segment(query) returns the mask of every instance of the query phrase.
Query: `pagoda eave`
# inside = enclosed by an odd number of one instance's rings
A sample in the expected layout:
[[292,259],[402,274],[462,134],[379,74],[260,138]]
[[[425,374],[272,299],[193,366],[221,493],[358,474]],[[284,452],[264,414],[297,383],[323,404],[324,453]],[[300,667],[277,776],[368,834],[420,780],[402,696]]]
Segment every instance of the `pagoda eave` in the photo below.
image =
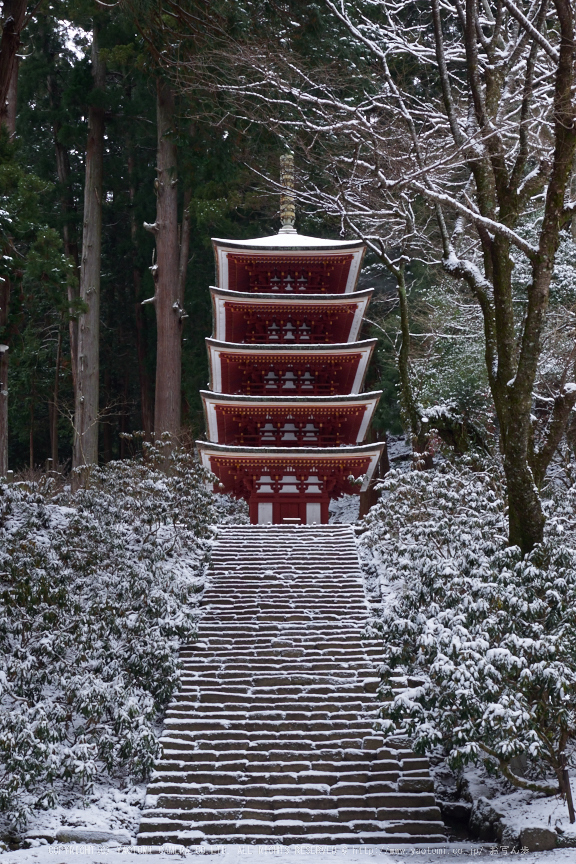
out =
[[[344,393],[358,394],[362,391],[365,373],[378,340],[374,339],[353,343],[302,345],[262,345],[222,342],[207,337],[206,342],[209,358],[210,380],[209,387],[213,392],[234,394],[243,392],[247,395],[285,395],[289,395],[288,390],[293,389],[301,395],[336,395],[335,375],[339,381],[338,387],[344,387]],[[266,378],[272,365],[283,373],[287,378],[271,381]],[[299,380],[294,370],[302,374]]]
[[[336,338],[326,337],[330,343],[354,342],[357,338],[374,289],[368,289],[350,294],[331,295],[323,294],[310,294],[293,297],[287,294],[249,293],[211,287],[214,328],[213,338],[223,341],[248,341],[249,323],[254,318],[253,333],[259,323],[261,332],[268,336],[268,343],[272,342],[270,331],[270,319],[280,318],[290,321],[289,325],[296,337],[293,344],[304,342],[304,338],[298,331],[298,323],[307,325],[312,336],[306,336],[310,343],[314,342],[313,321],[323,323],[327,317],[332,316],[331,327],[323,329],[328,333],[337,333]],[[286,344],[286,338],[278,338],[273,344]],[[254,343],[260,341],[252,336]],[[236,332],[240,338],[235,338]]]
[[[237,302],[248,301],[255,304],[262,303],[277,303],[282,306],[291,300],[290,295],[280,295],[276,293],[258,293],[234,291],[216,286],[210,286],[211,296],[220,296],[224,299]],[[366,298],[370,298],[374,292],[373,287],[352,292],[351,296],[338,294],[333,295],[325,294],[308,294],[301,296],[295,295],[299,306],[320,304],[335,305],[341,304],[345,305]]]
[[347,470],[356,478],[362,476],[361,486],[346,491],[358,493],[365,491],[368,487],[385,445],[384,441],[367,445],[326,448],[241,447],[216,444],[203,441],[196,441],[202,464],[219,478],[218,465],[227,464],[235,467],[239,471],[263,472],[271,470],[283,470],[287,466],[296,469],[300,466],[305,470],[331,471],[336,470]]
[[200,391],[204,409],[208,440],[219,444],[260,444],[274,440],[279,444],[297,442],[300,448],[307,444],[316,446],[361,444],[364,438],[380,398],[380,392],[341,396],[324,397],[320,396],[278,397],[217,394],[209,391]]
[[[294,292],[295,296],[302,296],[306,293],[346,294],[354,291],[365,251],[365,246],[357,241],[330,241],[293,234],[278,234],[271,237],[236,241],[213,239],[219,288],[239,291]],[[283,282],[282,273],[289,278]],[[314,285],[320,288],[317,292],[313,290]]]

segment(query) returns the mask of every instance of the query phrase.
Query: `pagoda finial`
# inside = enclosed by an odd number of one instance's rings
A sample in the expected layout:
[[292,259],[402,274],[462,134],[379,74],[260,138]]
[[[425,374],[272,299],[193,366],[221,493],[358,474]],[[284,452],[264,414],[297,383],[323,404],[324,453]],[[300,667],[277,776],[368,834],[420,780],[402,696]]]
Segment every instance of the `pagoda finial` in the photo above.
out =
[[280,181],[285,190],[281,193],[280,204],[280,211],[281,227],[278,233],[297,233],[294,226],[295,218],[295,200],[293,192],[294,188],[294,157],[292,153],[286,153],[280,157]]

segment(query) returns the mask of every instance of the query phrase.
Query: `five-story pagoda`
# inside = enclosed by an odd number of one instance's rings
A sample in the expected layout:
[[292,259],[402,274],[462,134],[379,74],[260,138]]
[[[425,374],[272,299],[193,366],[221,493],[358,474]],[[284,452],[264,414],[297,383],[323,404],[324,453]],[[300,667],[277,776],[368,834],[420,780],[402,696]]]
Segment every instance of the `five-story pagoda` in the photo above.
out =
[[248,241],[214,240],[218,286],[211,288],[213,308],[213,337],[207,339],[211,390],[202,392],[208,441],[197,442],[203,464],[219,478],[218,490],[248,500],[251,523],[327,523],[330,499],[366,490],[380,457],[384,444],[362,445],[381,393],[362,393],[364,379],[376,340],[356,341],[372,290],[355,292],[365,246],[355,241],[333,241],[298,235],[294,227],[293,157],[282,156],[281,228],[278,235]]

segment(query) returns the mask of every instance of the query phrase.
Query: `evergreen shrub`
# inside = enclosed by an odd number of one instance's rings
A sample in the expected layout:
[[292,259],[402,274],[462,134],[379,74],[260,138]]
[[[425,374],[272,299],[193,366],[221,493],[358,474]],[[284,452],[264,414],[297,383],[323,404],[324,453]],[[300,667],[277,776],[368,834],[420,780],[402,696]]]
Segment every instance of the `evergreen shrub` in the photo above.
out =
[[32,810],[53,805],[64,788],[87,794],[95,779],[134,780],[145,778],[158,752],[159,720],[179,681],[178,646],[194,639],[197,609],[215,523],[229,520],[246,521],[245,506],[209,492],[207,474],[189,454],[174,454],[167,474],[160,470],[161,454],[151,450],[147,462],[136,460],[113,462],[91,471],[88,488],[51,494],[50,484],[0,484],[0,808],[8,825],[21,828]]
[[418,753],[444,746],[453,768],[480,761],[507,777],[514,785],[553,794],[564,790],[563,769],[576,733],[576,487],[557,492],[546,503],[548,517],[545,542],[523,557],[518,548],[507,548],[503,492],[497,474],[446,465],[432,472],[390,473],[384,481],[383,498],[366,519],[368,530],[361,539],[361,549],[370,578],[379,582],[383,595],[382,613],[376,624],[384,641],[381,690],[383,726],[389,734],[409,735]]

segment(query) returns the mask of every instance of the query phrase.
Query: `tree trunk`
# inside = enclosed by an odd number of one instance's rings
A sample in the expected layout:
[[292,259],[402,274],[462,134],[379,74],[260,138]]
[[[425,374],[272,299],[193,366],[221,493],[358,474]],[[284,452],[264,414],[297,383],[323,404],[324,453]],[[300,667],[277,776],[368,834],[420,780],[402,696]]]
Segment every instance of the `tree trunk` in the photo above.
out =
[[5,112],[5,124],[11,140],[15,137],[16,130],[17,100],[18,81],[19,61],[16,56],[13,64],[13,68],[6,101]]
[[34,468],[34,410],[35,406],[34,401],[34,395],[33,393],[29,411],[29,464],[30,472],[33,472]]
[[[8,469],[8,386],[9,354],[7,345],[1,343],[0,348],[0,477],[6,477]],[[0,341],[7,325],[10,296],[10,283],[8,279],[0,278]]]
[[517,434],[508,435],[504,449],[504,468],[507,484],[509,535],[509,545],[520,547],[523,554],[530,552],[535,545],[543,541],[545,518],[534,477],[528,463],[527,444],[527,435]]
[[[68,151],[60,140],[62,125],[58,116],[62,109],[62,94],[55,64],[56,57],[48,29],[43,27],[44,37],[42,47],[50,65],[50,70],[47,76],[47,89],[50,107],[53,113],[54,119],[52,130],[63,220],[62,232],[65,254],[74,266],[74,273],[78,279],[80,275],[80,266],[77,233],[75,221],[76,205],[70,179],[70,160]],[[77,298],[77,284],[69,283],[67,287],[68,300],[70,305],[69,328],[71,366],[74,394],[76,393],[78,348],[78,322],[75,310]]]
[[402,405],[410,429],[413,454],[413,466],[417,469],[429,469],[433,467],[433,458],[428,446],[428,437],[422,423],[422,419],[417,407],[410,378],[409,362],[410,352],[410,334],[409,311],[405,279],[405,272],[403,266],[392,269],[396,279],[400,313],[401,343],[397,361],[400,380],[401,397]]
[[98,29],[95,24],[93,31],[92,62],[95,102],[89,109],[89,128],[86,159],[86,169],[80,288],[80,297],[87,307],[87,311],[80,314],[78,325],[78,348],[77,381],[75,404],[75,430],[73,460],[74,468],[98,463],[99,363],[100,266],[101,260],[103,151],[104,147],[104,110],[101,104],[101,94],[105,86],[105,67],[99,56],[98,43]]
[[59,400],[59,379],[61,362],[62,336],[60,328],[58,334],[55,377],[54,384],[53,397],[50,416],[50,433],[51,449],[52,467],[56,471],[59,463],[58,456],[58,422]]
[[4,0],[2,12],[2,34],[0,40],[0,125],[6,125],[11,136],[15,131],[17,79],[17,52],[20,45],[20,34],[24,24],[27,5],[27,0]]
[[[26,0],[4,0],[2,11],[2,34],[0,40],[0,128],[5,125],[10,137],[14,137],[16,126],[16,104],[18,65],[17,52],[20,45],[20,35],[24,22],[26,10]],[[0,477],[5,477],[8,470],[8,387],[9,355],[7,347],[0,345]],[[8,322],[10,295],[10,284],[8,280],[0,278],[0,331],[6,327]]]
[[[368,511],[380,500],[381,493],[375,488],[381,480],[390,470],[390,465],[387,447],[387,436],[384,432],[384,439],[386,446],[383,451],[373,476],[366,491],[360,493],[359,519],[367,515]],[[373,440],[378,440],[378,435],[372,436]]]
[[157,209],[156,222],[153,228],[156,238],[156,263],[152,269],[155,282],[155,305],[157,324],[157,355],[155,397],[154,432],[158,441],[165,432],[175,441],[180,433],[181,417],[181,337],[182,333],[179,272],[180,256],[178,232],[177,153],[174,133],[174,115],[175,109],[173,92],[165,81],[157,79],[157,113],[158,135],[157,168]]
[[147,343],[144,317],[142,307],[142,274],[137,264],[137,228],[134,205],[136,191],[134,183],[134,165],[133,142],[129,140],[128,145],[130,153],[128,160],[128,172],[130,180],[131,224],[132,256],[132,273],[135,307],[136,338],[142,427],[144,432],[144,437],[147,442],[152,441],[153,427],[153,409],[151,395],[151,384],[146,362],[146,351]]
[[[56,163],[58,179],[61,189],[61,204],[64,218],[63,231],[64,250],[66,255],[74,266],[75,275],[80,276],[79,252],[75,226],[71,220],[76,209],[70,186],[70,164],[68,152],[59,139],[61,124],[55,121],[53,129]],[[69,329],[71,365],[74,392],[76,391],[77,381],[78,339],[78,320],[76,314],[72,314],[69,319]],[[68,284],[68,299],[71,311],[73,311],[77,300],[77,290],[75,284]],[[49,76],[48,89],[51,96],[51,104],[53,108],[57,106],[56,89],[51,75]]]
[[141,416],[145,440],[151,442],[153,433],[153,409],[151,397],[151,384],[146,362],[146,341],[145,323],[141,303],[141,273],[134,265],[133,272],[133,280],[135,300],[136,340],[141,408]]

